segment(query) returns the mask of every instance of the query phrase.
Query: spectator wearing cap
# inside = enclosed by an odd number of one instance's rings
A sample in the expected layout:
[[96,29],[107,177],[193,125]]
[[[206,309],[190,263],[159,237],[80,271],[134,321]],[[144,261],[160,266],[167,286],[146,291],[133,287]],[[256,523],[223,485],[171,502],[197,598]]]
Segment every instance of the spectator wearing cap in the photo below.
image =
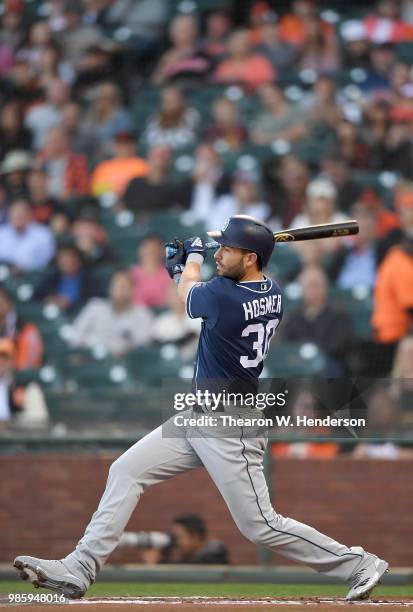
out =
[[45,267],[53,257],[55,249],[54,238],[49,228],[33,221],[30,203],[25,200],[17,200],[10,205],[8,222],[0,227],[0,261],[9,264],[15,273],[37,270]]
[[234,31],[229,40],[228,47],[229,57],[221,61],[215,69],[213,77],[214,81],[221,83],[228,83],[239,84],[246,87],[249,92],[254,92],[262,85],[275,81],[277,75],[270,62],[267,58],[254,51],[251,45],[249,31],[245,29]]
[[77,248],[82,255],[85,264],[90,267],[98,264],[111,262],[115,259],[114,254],[109,244],[107,234],[99,221],[98,212],[94,206],[88,205],[83,207],[79,214],[76,217],[71,228],[71,234]]
[[131,116],[128,110],[122,105],[122,97],[120,88],[114,82],[107,82],[99,85],[94,95],[92,106],[85,119],[84,126],[87,130],[93,131],[99,139],[100,146],[104,146],[113,139],[116,134],[123,131],[129,131],[133,129],[133,124]]
[[342,65],[344,69],[349,70],[356,68],[360,68],[366,70],[370,70],[371,66],[369,52],[369,42],[366,28],[362,21],[354,19],[343,22],[340,30],[341,36],[344,44],[342,54]]
[[29,321],[25,320],[17,314],[13,299],[4,287],[0,287],[0,336],[2,339],[6,338],[13,342],[15,357],[15,369],[20,370],[40,367],[43,361],[43,355],[44,349],[41,335],[36,325]]
[[[326,223],[335,223],[342,222],[347,220],[347,215],[341,212],[336,210],[336,202],[337,192],[332,182],[326,179],[320,178],[314,180],[308,185],[306,193],[306,203],[303,212],[299,214],[292,220],[291,225],[293,228]],[[317,252],[320,257],[331,253],[340,247],[342,239],[330,238],[331,239],[298,243],[293,245],[299,254],[306,260],[311,252],[311,257]]]
[[231,193],[226,195],[222,195],[210,203],[209,210],[204,220],[208,229],[215,227],[222,227],[227,219],[236,214],[242,214],[249,215],[270,223],[274,231],[280,228],[280,223],[278,217],[271,218],[271,208],[269,204],[263,201],[260,192],[259,177],[257,173],[252,171],[238,171],[233,177]]
[[406,236],[399,245],[393,246],[387,253],[378,270],[374,298],[374,305],[371,323],[374,331],[376,344],[374,353],[375,363],[371,366],[377,376],[385,376],[390,372],[397,343],[411,331],[413,322],[413,238]]
[[205,54],[200,53],[197,40],[198,36],[198,24],[194,15],[178,15],[171,21],[169,33],[172,45],[161,57],[158,64],[152,74],[151,80],[154,85],[161,86],[176,80],[194,81],[203,80],[208,72],[210,64],[208,59]]
[[260,100],[264,108],[264,112],[260,113],[251,127],[251,134],[253,142],[260,144],[270,144],[277,139],[281,139],[290,142],[294,142],[301,139],[307,135],[307,128],[305,123],[306,115],[304,111],[298,107],[290,104],[279,86],[272,84],[267,84],[259,88],[258,93]]
[[333,255],[331,260],[328,263],[328,272],[330,280],[335,283],[337,287],[349,290],[356,286],[363,286],[370,290],[374,288],[376,276],[377,265],[376,220],[375,214],[370,210],[361,204],[356,204],[353,208],[353,217],[359,222],[359,233],[354,237],[352,241],[341,245]]
[[87,300],[100,294],[100,290],[94,282],[92,277],[85,268],[81,252],[73,245],[62,245],[58,251],[55,262],[52,268],[48,270],[40,280],[34,292],[34,299],[57,305],[61,310],[68,311],[84,304]]
[[[270,61],[273,68],[277,74],[280,72],[285,74],[289,70],[294,69],[297,58],[297,50],[295,46],[286,41],[281,39],[279,21],[276,13],[270,9],[268,4],[264,2],[256,4],[252,11],[253,27],[251,31],[252,40],[255,45],[255,51]],[[260,9],[259,4],[263,7]]]
[[151,333],[153,318],[148,308],[141,305],[137,305],[133,303],[134,287],[129,271],[117,271],[113,276],[110,283],[108,299],[94,298],[87,303],[76,318],[72,326],[69,342],[71,346],[90,348],[98,346],[102,346],[115,356],[121,356],[133,349],[148,344],[151,339]]
[[328,299],[328,281],[324,272],[319,266],[307,266],[301,273],[299,279],[303,292],[303,305],[296,311],[291,313],[283,325],[282,336],[285,341],[294,342],[304,342],[313,343],[327,355],[326,377],[335,377],[344,375],[346,368],[346,361],[347,355],[352,345],[353,333],[351,320],[348,314],[337,309],[330,305]]
[[0,113],[0,160],[3,160],[6,155],[12,151],[30,151],[32,143],[32,135],[29,129],[24,126],[24,119],[22,106],[18,100],[13,100],[5,103],[1,108]]
[[175,86],[166,86],[161,90],[160,107],[158,112],[150,117],[146,126],[142,139],[142,143],[147,147],[162,146],[175,150],[194,145],[197,140],[200,123],[200,116],[197,110],[188,106],[182,90]]
[[205,133],[205,140],[216,146],[223,148],[228,151],[233,151],[238,149],[246,142],[248,135],[246,127],[240,120],[238,114],[238,109],[236,103],[224,96],[214,99],[212,107],[212,120]]
[[163,241],[156,235],[148,235],[139,245],[137,251],[137,264],[131,268],[130,273],[134,288],[134,303],[143,305],[149,307],[159,307],[166,306],[168,290],[171,284],[171,280],[164,266],[164,260],[165,254]]
[[100,196],[106,193],[112,193],[120,196],[124,191],[129,182],[135,177],[142,177],[147,175],[148,171],[148,163],[143,159],[137,156],[136,151],[136,135],[132,132],[119,132],[114,138],[112,144],[112,158],[98,164],[93,173],[91,179],[91,188],[93,196]]
[[33,135],[33,145],[36,150],[41,149],[45,143],[46,136],[50,128],[61,125],[62,119],[62,110],[64,105],[69,99],[70,90],[67,84],[60,79],[57,78],[50,81],[46,86],[44,102],[34,105],[27,113],[25,119],[25,126],[30,129]]
[[48,177],[48,183],[49,195],[60,201],[79,196],[88,195],[89,191],[89,177],[87,161],[84,155],[75,153],[71,150],[68,133],[63,126],[59,126],[50,129],[47,134],[45,144],[39,154],[39,161],[43,164]]
[[30,168],[30,163],[31,161],[30,154],[24,151],[13,150],[8,153],[0,167],[1,180],[2,186],[5,191],[6,197],[9,202],[13,200],[21,197],[25,198],[27,195],[27,175]]

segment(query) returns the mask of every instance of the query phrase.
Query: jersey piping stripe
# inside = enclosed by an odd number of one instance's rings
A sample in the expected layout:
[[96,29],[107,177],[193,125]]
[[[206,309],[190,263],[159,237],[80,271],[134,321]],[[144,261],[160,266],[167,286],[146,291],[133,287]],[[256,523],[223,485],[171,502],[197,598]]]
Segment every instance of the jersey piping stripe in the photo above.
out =
[[190,309],[190,304],[192,296],[192,292],[194,288],[197,285],[193,285],[188,293],[186,303],[186,310],[188,315],[191,319],[195,318],[193,317]]
[[[271,282],[270,286],[265,291],[252,289],[239,283],[236,283],[236,286],[240,287],[252,292],[257,293],[266,293],[271,290],[271,289],[273,285],[272,279],[270,282]],[[259,281],[253,281],[256,282],[261,282]]]
[[348,553],[338,554],[331,551],[312,541],[307,539],[302,536],[289,532],[283,531],[275,528],[271,526],[268,520],[265,516],[263,512],[259,503],[258,495],[255,488],[250,472],[248,459],[245,453],[246,449],[243,439],[243,432],[244,434],[243,426],[241,426],[241,430],[240,441],[243,447],[242,454],[246,463],[248,476],[255,496],[257,505],[260,513],[265,522],[270,529],[275,532],[284,534],[292,536],[307,542],[312,545],[336,557],[351,556],[356,556],[362,558],[363,555],[358,553]]

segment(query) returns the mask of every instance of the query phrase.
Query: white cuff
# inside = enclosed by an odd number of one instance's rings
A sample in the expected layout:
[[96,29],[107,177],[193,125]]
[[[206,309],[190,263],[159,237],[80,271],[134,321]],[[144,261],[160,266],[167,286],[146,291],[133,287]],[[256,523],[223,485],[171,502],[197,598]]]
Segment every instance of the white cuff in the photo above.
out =
[[199,253],[190,253],[187,258],[186,262],[189,263],[193,262],[197,263],[201,266],[204,261],[204,256]]

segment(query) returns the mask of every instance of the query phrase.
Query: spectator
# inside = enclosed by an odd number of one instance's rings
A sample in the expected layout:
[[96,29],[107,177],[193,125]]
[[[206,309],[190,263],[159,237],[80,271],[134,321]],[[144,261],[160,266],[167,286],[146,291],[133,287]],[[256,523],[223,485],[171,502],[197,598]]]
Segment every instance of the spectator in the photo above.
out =
[[40,21],[36,21],[30,25],[26,43],[17,53],[17,57],[26,60],[32,68],[35,73],[39,73],[39,58],[43,50],[48,44],[52,42],[52,37],[49,25],[46,21],[42,20]]
[[412,427],[413,423],[413,365],[413,335],[408,335],[401,340],[398,345],[396,351],[392,368],[392,380],[390,392],[392,397],[396,402],[401,411],[402,421],[402,425]]
[[153,340],[160,344],[173,343],[179,346],[181,358],[187,360],[194,358],[197,346],[198,338],[201,328],[201,321],[198,319],[192,319],[187,316],[185,305],[178,297],[177,291],[175,286],[172,282],[169,286],[167,294],[167,302],[168,310],[160,314],[155,318],[153,326]]
[[90,267],[98,264],[110,262],[114,260],[114,255],[109,245],[107,233],[99,222],[97,209],[92,205],[84,206],[72,224],[71,231],[75,244],[81,254],[86,265]]
[[270,144],[277,139],[280,139],[292,142],[302,139],[307,133],[307,128],[305,124],[305,114],[301,109],[290,104],[287,100],[281,88],[277,85],[269,84],[261,86],[258,92],[259,96],[264,107],[264,112],[260,113],[251,128],[253,141],[258,144]]
[[56,42],[52,41],[43,48],[38,59],[38,70],[37,70],[39,82],[43,87],[47,87],[48,84],[56,78],[60,79],[69,85],[72,85],[76,78],[76,74],[69,62],[65,61],[63,58],[61,50]]
[[336,146],[336,154],[344,160],[350,168],[362,170],[368,169],[370,161],[369,159],[370,153],[368,145],[362,138],[358,126],[345,119],[342,119],[337,122],[335,130]]
[[100,196],[106,193],[112,193],[119,197],[124,191],[129,182],[135,177],[143,177],[147,175],[149,169],[147,162],[136,155],[136,135],[132,132],[120,132],[114,136],[112,143],[112,158],[98,164],[91,177],[92,191],[93,196]]
[[212,122],[208,127],[205,133],[205,140],[215,146],[223,148],[227,151],[233,151],[239,149],[246,141],[248,136],[246,128],[239,119],[237,106],[234,102],[225,97],[221,97],[214,100],[212,110]]
[[13,391],[15,391],[13,383],[14,362],[15,350],[11,340],[2,338],[0,341],[0,429],[4,428],[11,419],[13,415],[19,408],[19,399],[18,394]]
[[209,11],[206,17],[205,35],[202,41],[201,48],[204,53],[215,61],[223,58],[227,50],[227,44],[232,25],[230,11],[224,7],[220,8],[214,8]]
[[111,82],[107,82],[99,85],[95,93],[91,109],[85,119],[84,128],[95,133],[104,152],[108,142],[112,140],[117,133],[132,130],[133,124],[129,111],[122,105],[122,100],[121,91],[115,83]]
[[309,180],[309,170],[306,164],[296,156],[291,154],[287,154],[273,160],[268,165],[266,169],[265,182],[265,188],[266,198],[275,214],[282,219],[282,223],[283,227],[289,227],[293,218],[303,209],[305,202],[306,190]]
[[[292,3],[292,12],[284,14],[280,21],[280,35],[281,39],[290,43],[298,48],[302,47],[307,39],[309,24],[311,20],[317,17],[317,4],[312,0],[294,0]],[[334,30],[333,26],[322,19],[321,23],[322,35],[327,39],[334,36]]]
[[371,67],[367,74],[366,79],[359,85],[365,95],[371,97],[381,95],[388,95],[390,88],[390,77],[395,60],[395,51],[392,43],[382,43],[372,44],[370,52],[370,63]]
[[131,36],[128,40],[129,47],[139,56],[147,57],[151,55],[156,49],[163,31],[168,15],[168,0],[119,0],[111,5],[105,14],[105,21],[112,26],[116,24],[122,27],[126,27],[131,31]]
[[[268,222],[271,218],[271,206],[262,200],[259,187],[259,178],[256,173],[242,171],[238,171],[233,178],[232,189],[230,194],[220,196],[215,200],[210,201],[209,207],[204,210],[208,211],[204,219],[207,229],[212,229],[223,226],[228,218],[235,214],[246,214]],[[279,219],[272,219],[271,225],[275,231],[280,228]]]
[[62,120],[62,125],[66,130],[70,140],[71,148],[74,153],[85,155],[88,161],[89,167],[94,166],[100,159],[100,146],[98,137],[94,133],[92,129],[88,129],[84,124],[83,114],[83,110],[80,104],[76,101],[70,100],[63,107],[62,111],[63,115]]
[[33,223],[31,210],[29,202],[24,200],[16,200],[11,204],[9,212],[9,222],[0,227],[0,261],[11,265],[13,273],[28,272],[45,267],[53,257],[55,248],[53,236],[49,228],[34,222]]
[[17,313],[11,296],[4,287],[0,287],[0,336],[2,339],[7,338],[13,342],[14,362],[14,366],[16,370],[23,370],[33,368],[38,368],[42,365],[44,348],[41,335],[36,325],[19,317]]
[[34,221],[41,223],[48,224],[55,211],[60,207],[57,199],[49,195],[48,180],[48,176],[42,164],[37,164],[32,167],[27,176],[28,198],[30,202]]
[[315,138],[322,136],[332,136],[338,122],[341,117],[341,113],[338,106],[337,89],[337,84],[334,77],[326,74],[321,74],[316,80],[310,93],[304,96],[301,102],[302,109],[306,112],[308,125],[312,130]]
[[394,107],[389,116],[389,124],[382,137],[375,142],[371,147],[370,154],[370,164],[371,168],[377,171],[393,171],[407,178],[411,178],[413,171],[413,148],[411,138],[411,124],[413,120],[413,110],[410,108]]
[[218,65],[214,73],[214,80],[221,83],[238,83],[246,87],[249,92],[253,92],[262,85],[273,82],[277,76],[271,64],[267,58],[253,51],[250,41],[248,30],[238,30],[231,35],[228,45],[229,57],[221,61]]
[[376,4],[376,10],[365,17],[363,22],[366,29],[369,40],[376,42],[382,43],[386,42],[397,43],[409,41],[413,41],[413,26],[409,23],[402,21],[400,13],[400,3],[393,0],[379,0]]
[[129,273],[125,271],[118,271],[113,276],[111,280],[108,299],[94,298],[88,302],[76,318],[71,328],[70,343],[72,347],[81,347],[90,348],[98,346],[102,346],[115,356],[120,356],[135,348],[145,345],[151,340],[152,316],[147,308],[143,306],[133,305],[133,283]]
[[64,27],[63,31],[59,33],[59,41],[62,46],[64,56],[74,69],[76,70],[86,51],[92,45],[105,45],[109,48],[114,48],[115,44],[106,38],[100,28],[97,24],[82,22],[82,15],[84,11],[82,3],[75,0],[66,0],[63,5],[63,19]]
[[74,246],[68,245],[64,245],[59,248],[56,258],[55,264],[52,269],[48,270],[40,280],[35,290],[34,298],[40,300],[57,305],[62,311],[69,311],[84,304],[89,298],[99,295],[99,289],[93,281],[93,277],[89,275],[85,268],[81,252]]
[[391,247],[400,244],[406,239],[412,238],[413,234],[413,192],[409,183],[407,187],[401,186],[396,190],[395,199],[395,207],[398,214],[399,223],[390,231],[383,236],[378,245],[378,259],[380,264]]
[[378,240],[377,249],[378,264],[380,262],[384,255],[385,248],[383,249],[382,245],[387,238],[393,234],[393,230],[399,229],[400,225],[398,216],[395,212],[387,208],[374,190],[369,189],[365,189],[361,195],[357,205],[369,211],[375,218],[375,236]]
[[270,61],[276,74],[280,72],[285,74],[290,70],[294,70],[297,57],[297,52],[295,47],[291,44],[281,39],[279,22],[276,14],[270,10],[265,10],[257,19],[256,25],[252,32],[253,41],[256,42],[255,51]]
[[164,266],[165,251],[163,242],[157,235],[149,235],[140,242],[137,252],[137,256],[138,264],[132,267],[130,272],[134,290],[133,297],[134,303],[150,307],[156,307],[165,306],[167,302],[168,291],[171,284],[171,280]]
[[[343,213],[335,210],[335,205],[337,192],[333,184],[327,179],[320,178],[314,180],[308,185],[306,193],[307,199],[302,213],[298,214],[291,222],[291,227],[301,227],[326,223],[335,223],[347,221],[347,216]],[[340,247],[342,239],[330,238],[324,240],[312,241],[312,244],[304,242],[294,244],[294,247],[304,258],[306,250],[318,248],[320,255],[331,253]]]
[[23,0],[9,0],[5,4],[1,19],[0,38],[0,45],[4,46],[14,53],[23,43],[26,32],[26,25],[24,15],[24,5]]
[[346,358],[351,347],[353,334],[351,321],[347,313],[339,311],[328,303],[328,286],[327,279],[321,268],[314,266],[308,266],[301,274],[299,280],[303,290],[303,306],[298,310],[290,314],[283,326],[282,334],[284,340],[292,342],[306,342],[315,344],[324,352],[327,358],[327,363],[325,377],[339,377],[344,375],[346,370]]
[[367,70],[371,69],[368,38],[366,29],[362,21],[351,19],[343,23],[341,27],[341,36],[344,43],[343,50],[342,65],[343,69],[350,70],[357,68]]
[[181,148],[191,146],[196,143],[200,120],[199,112],[192,108],[187,106],[182,90],[174,86],[166,86],[161,92],[160,107],[159,112],[149,118],[148,122],[143,135],[143,144],[148,147],[159,146],[169,147],[173,150],[177,150]]
[[8,153],[0,167],[1,180],[2,186],[5,192],[7,202],[21,197],[25,198],[27,195],[27,176],[30,166],[30,155],[24,151],[15,150]]
[[413,242],[412,238],[406,238],[401,244],[392,248],[385,257],[378,270],[375,292],[373,314],[371,323],[375,334],[376,346],[375,354],[376,362],[374,366],[376,376],[385,375],[390,372],[395,350],[398,342],[410,332],[413,321]]
[[223,171],[221,158],[214,148],[209,144],[203,143],[198,146],[195,155],[195,162],[191,177],[182,184],[178,189],[178,202],[182,204],[185,208],[190,208],[197,218],[202,221],[208,217],[210,210],[211,203],[217,198],[231,192],[231,181],[229,176]]
[[375,240],[376,222],[376,215],[370,210],[360,205],[354,206],[354,218],[358,219],[359,227],[359,232],[354,238],[352,242],[344,243],[338,248],[329,264],[329,277],[340,289],[351,289],[359,285],[373,289],[375,284],[377,261],[377,252]]
[[13,100],[4,104],[1,109],[0,114],[0,159],[3,160],[6,155],[12,151],[18,150],[23,151],[30,151],[32,142],[32,136],[30,131],[24,125],[24,119],[21,105],[17,100]]
[[61,125],[63,105],[69,100],[69,86],[63,81],[57,78],[50,81],[46,87],[46,97],[43,103],[37,104],[30,109],[26,115],[25,123],[26,127],[32,131],[34,140],[33,145],[36,150],[40,149],[44,146],[47,134],[51,128]]
[[330,181],[335,187],[337,196],[336,201],[337,209],[344,213],[348,213],[361,195],[361,185],[352,176],[346,159],[341,156],[338,152],[332,151],[321,160],[322,173],[322,177]]
[[165,84],[180,77],[203,79],[209,70],[209,62],[206,57],[200,54],[197,41],[198,35],[198,26],[196,18],[191,15],[178,15],[172,20],[169,31],[172,47],[163,54],[152,75],[151,79],[154,85],[160,86]]
[[45,145],[39,155],[39,159],[43,162],[46,173],[48,177],[48,183],[49,195],[61,201],[78,196],[87,195],[89,192],[89,179],[87,161],[84,155],[72,152],[67,131],[62,127],[54,127],[49,130],[46,138]]
[[306,26],[306,38],[300,50],[299,68],[302,70],[312,70],[318,73],[334,72],[338,69],[339,63],[338,50],[335,38],[330,32],[328,36],[325,35],[324,22],[317,16],[308,16]]
[[146,176],[136,177],[129,182],[123,195],[119,207],[126,208],[136,213],[145,212],[157,212],[170,209],[174,202],[170,200],[173,193],[173,186],[168,177],[171,159],[171,151],[165,147],[154,147],[149,150],[148,157],[148,172]]

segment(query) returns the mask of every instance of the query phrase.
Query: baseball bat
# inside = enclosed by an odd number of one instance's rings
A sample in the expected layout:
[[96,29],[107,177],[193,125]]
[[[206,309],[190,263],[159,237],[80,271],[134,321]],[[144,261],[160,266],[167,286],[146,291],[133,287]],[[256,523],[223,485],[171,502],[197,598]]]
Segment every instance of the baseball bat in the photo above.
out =
[[[298,228],[287,229],[276,232],[273,234],[275,242],[284,242],[312,240],[319,239],[345,236],[358,234],[359,230],[358,222],[355,220],[349,220],[344,222],[324,224],[315,225]],[[205,243],[205,250],[214,250],[220,247],[219,243],[215,241]],[[166,252],[168,258],[173,257],[177,250],[171,245],[167,245]]]

